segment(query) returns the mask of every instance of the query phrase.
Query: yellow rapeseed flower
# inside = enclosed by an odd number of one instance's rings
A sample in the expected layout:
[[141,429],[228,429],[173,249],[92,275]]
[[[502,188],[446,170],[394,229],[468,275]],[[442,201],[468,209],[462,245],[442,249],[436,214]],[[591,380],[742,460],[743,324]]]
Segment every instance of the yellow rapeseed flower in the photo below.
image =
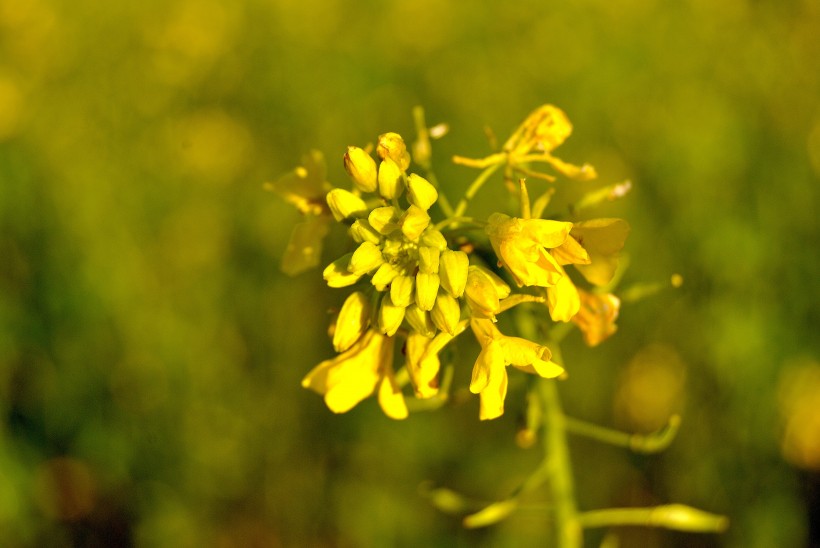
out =
[[377,331],[370,329],[349,349],[333,358],[320,363],[303,379],[302,386],[323,395],[326,404],[330,410],[336,413],[344,413],[374,393],[378,391],[378,400],[382,409],[387,416],[394,419],[404,419],[409,415],[403,395],[394,377],[393,366],[393,355],[394,339],[383,335]]
[[559,247],[566,241],[573,223],[541,219],[523,219],[511,217],[501,213],[493,213],[489,218],[486,230],[493,248],[501,262],[510,272],[518,285],[547,287],[555,285],[562,276],[560,264],[547,250]]
[[472,330],[482,349],[474,365],[470,390],[473,394],[480,394],[480,420],[487,420],[499,417],[503,414],[508,381],[506,366],[511,365],[523,371],[536,374],[545,378],[554,378],[565,372],[561,366],[550,361],[551,353],[547,347],[522,338],[505,336],[495,326],[491,320],[473,318],[470,323]]

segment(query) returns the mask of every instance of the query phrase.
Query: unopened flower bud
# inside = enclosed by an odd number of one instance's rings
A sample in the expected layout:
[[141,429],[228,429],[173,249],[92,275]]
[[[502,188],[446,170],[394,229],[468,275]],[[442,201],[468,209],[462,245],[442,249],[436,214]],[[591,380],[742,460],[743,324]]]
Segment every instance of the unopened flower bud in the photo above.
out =
[[399,221],[402,232],[408,240],[414,241],[418,239],[430,222],[430,217],[426,211],[414,205],[410,205]]
[[418,248],[419,258],[418,262],[420,271],[428,273],[438,273],[439,269],[439,251],[437,248],[422,246]]
[[418,333],[430,338],[435,337],[436,329],[435,325],[433,322],[430,313],[419,308],[415,303],[406,308],[405,317],[413,330]]
[[441,232],[432,227],[428,227],[423,233],[419,241],[420,245],[437,248],[438,250],[443,251],[447,248],[447,242]]
[[390,285],[395,278],[400,275],[400,271],[396,267],[386,261],[385,263],[381,264],[372,277],[371,280],[372,285],[379,291],[385,291],[388,285]]
[[370,306],[368,298],[361,292],[357,291],[348,296],[343,305],[340,311],[336,321],[333,337],[333,343],[334,349],[338,352],[342,352],[346,350],[356,342],[366,330],[368,326],[370,318]]
[[494,319],[495,312],[500,308],[499,295],[495,284],[488,271],[476,266],[469,266],[468,273],[465,289],[466,298],[474,317]]
[[460,307],[457,300],[448,293],[441,290],[437,296],[434,306],[431,312],[431,318],[434,324],[441,330],[454,336],[456,327],[460,319]]
[[401,275],[394,278],[392,282],[390,291],[392,302],[397,306],[408,306],[414,302],[414,297],[415,277]]
[[394,335],[399,328],[405,315],[405,307],[394,305],[389,294],[385,294],[382,299],[378,318],[379,328],[381,332],[388,336]]
[[408,193],[407,198],[410,203],[426,210],[430,208],[435,203],[438,198],[438,192],[432,184],[422,177],[415,174],[409,174],[407,181]]
[[361,148],[353,146],[349,146],[347,152],[344,157],[344,167],[353,180],[357,187],[364,192],[375,192],[377,188],[377,170],[375,160]]
[[367,241],[377,245],[381,242],[381,235],[374,229],[366,219],[357,219],[351,226],[349,230],[352,239],[358,243]]
[[368,222],[379,234],[388,235],[399,228],[398,222],[400,213],[396,207],[389,206],[375,208],[371,211],[368,217]]
[[386,199],[390,200],[399,197],[403,191],[404,187],[402,180],[402,173],[397,164],[390,158],[385,158],[381,163],[378,170],[378,184],[379,194]]
[[467,281],[469,262],[467,254],[461,251],[453,251],[448,249],[441,252],[439,273],[442,287],[455,298],[459,298],[463,294]]
[[378,246],[370,242],[362,242],[352,255],[348,269],[353,274],[361,275],[374,269],[384,263],[384,259]]
[[402,171],[406,171],[410,164],[410,156],[407,150],[406,145],[401,136],[396,133],[391,132],[380,135],[379,137],[376,151],[380,158],[384,159],[389,158],[393,160]]
[[438,274],[419,272],[416,276],[416,302],[420,309],[425,311],[429,311],[433,308],[440,283]]
[[326,200],[330,209],[334,217],[337,221],[341,221],[351,216],[364,213],[367,208],[365,203],[361,198],[346,190],[336,188],[327,193]]
[[326,280],[329,287],[336,288],[346,287],[356,283],[362,274],[351,273],[348,269],[353,254],[349,253],[335,261],[326,267],[323,272],[323,278]]

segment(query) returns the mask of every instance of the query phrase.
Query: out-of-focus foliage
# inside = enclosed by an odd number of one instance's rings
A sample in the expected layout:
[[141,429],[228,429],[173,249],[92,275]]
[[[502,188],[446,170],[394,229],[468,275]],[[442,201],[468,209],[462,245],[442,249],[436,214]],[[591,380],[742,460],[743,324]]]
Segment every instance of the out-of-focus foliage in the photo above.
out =
[[[684,417],[679,437],[664,455],[639,458],[581,440],[571,446],[581,507],[632,506],[678,501],[730,516],[732,528],[720,538],[622,529],[621,546],[797,546],[809,536],[808,498],[817,497],[820,439],[818,364],[820,116],[820,8],[816,2],[684,1],[470,3],[213,0],[130,1],[0,0],[0,411],[0,545],[271,546],[320,545],[362,546],[479,544],[537,546],[549,523],[525,509],[497,527],[469,532],[418,495],[425,479],[489,500],[503,498],[540,457],[514,445],[519,409],[490,424],[478,424],[475,397],[398,424],[383,417],[372,401],[343,416],[334,416],[298,383],[309,369],[333,351],[323,327],[341,296],[322,288],[318,273],[286,279],[277,268],[297,212],[262,190],[262,184],[294,166],[313,147],[329,155],[329,178],[344,181],[341,156],[348,144],[364,143],[387,130],[412,136],[411,107],[423,104],[431,122],[448,121],[451,135],[434,143],[433,158],[441,184],[458,196],[471,176],[448,162],[452,154],[486,150],[482,129],[486,124],[504,136],[535,106],[550,101],[568,112],[578,135],[561,149],[567,160],[589,159],[605,182],[634,181],[630,199],[597,208],[596,215],[626,216],[634,227],[626,250],[634,257],[625,284],[662,280],[679,271],[686,283],[622,308],[619,333],[595,352],[586,352],[578,335],[564,354],[574,366],[562,388],[567,413],[629,430],[650,431],[676,411]],[[501,193],[486,192],[485,211]]]

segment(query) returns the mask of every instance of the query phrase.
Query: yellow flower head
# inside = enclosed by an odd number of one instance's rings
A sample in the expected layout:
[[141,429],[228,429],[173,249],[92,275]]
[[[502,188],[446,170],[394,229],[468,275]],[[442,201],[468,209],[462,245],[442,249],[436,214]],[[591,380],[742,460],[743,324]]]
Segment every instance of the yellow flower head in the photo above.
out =
[[499,417],[503,414],[508,381],[506,366],[511,365],[525,372],[536,374],[545,378],[554,378],[565,372],[562,367],[550,361],[551,353],[547,347],[522,338],[505,336],[495,326],[491,320],[473,318],[470,325],[482,349],[474,365],[470,391],[480,395],[480,420],[487,420]]
[[523,219],[510,217],[501,213],[494,213],[489,218],[486,230],[493,248],[501,262],[510,272],[518,285],[547,287],[555,285],[562,276],[560,265],[548,250],[562,245],[566,241],[573,223],[539,219]]
[[550,152],[561,145],[572,133],[572,126],[566,114],[560,109],[552,105],[547,104],[539,107],[530,114],[507,142],[504,148],[518,154],[525,154],[532,151]]
[[409,415],[403,395],[394,377],[393,366],[393,355],[394,339],[370,329],[355,343],[349,349],[333,358],[320,363],[303,379],[302,386],[311,389],[324,396],[325,403],[332,412],[339,413],[347,412],[360,402],[377,391],[379,404],[386,415],[394,419],[404,419]]

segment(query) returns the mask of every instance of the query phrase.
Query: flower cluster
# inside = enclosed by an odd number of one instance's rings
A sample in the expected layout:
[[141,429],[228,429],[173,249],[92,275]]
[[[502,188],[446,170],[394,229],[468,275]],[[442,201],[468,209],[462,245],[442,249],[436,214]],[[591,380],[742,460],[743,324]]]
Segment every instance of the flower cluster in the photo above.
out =
[[[333,187],[325,181],[325,166],[320,153],[312,152],[300,167],[269,186],[296,206],[307,218],[294,232],[282,263],[286,272],[294,274],[318,264],[323,240],[333,219],[345,227],[352,243],[351,250],[329,264],[323,271],[324,280],[332,288],[352,288],[331,325],[332,343],[338,355],[317,365],[303,380],[303,386],[322,394],[329,409],[343,413],[375,393],[384,413],[397,420],[409,416],[402,384],[409,383],[417,399],[437,396],[443,351],[469,326],[481,349],[474,365],[470,391],[480,395],[480,419],[493,419],[503,414],[508,366],[549,379],[564,374],[564,367],[552,361],[548,346],[500,332],[496,316],[520,303],[535,303],[555,322],[572,322],[581,329],[588,344],[597,345],[614,332],[620,301],[612,294],[577,287],[580,280],[599,288],[611,282],[629,227],[622,219],[603,219],[573,222],[532,217],[525,182],[521,180],[522,211],[517,218],[497,211],[483,221],[460,216],[468,204],[465,196],[454,214],[431,179],[410,171],[411,158],[403,138],[394,132],[380,135],[373,155],[365,149],[350,145],[342,162],[353,183],[348,189]],[[572,129],[564,112],[548,104],[532,113],[495,156],[470,162],[462,158],[456,162],[477,167],[506,165],[508,178],[513,171],[527,171],[529,162],[545,162],[561,175],[582,180],[596,176],[591,166],[576,167],[554,157],[551,152],[568,137]],[[395,369],[396,340],[402,341],[403,375]],[[482,262],[487,253],[494,253],[498,264]],[[578,273],[575,282],[567,270],[570,266]],[[444,218],[435,224],[430,211]],[[541,174],[543,179],[554,180],[553,175]],[[475,190],[487,178],[481,176]],[[519,288],[515,292],[505,278]]]

